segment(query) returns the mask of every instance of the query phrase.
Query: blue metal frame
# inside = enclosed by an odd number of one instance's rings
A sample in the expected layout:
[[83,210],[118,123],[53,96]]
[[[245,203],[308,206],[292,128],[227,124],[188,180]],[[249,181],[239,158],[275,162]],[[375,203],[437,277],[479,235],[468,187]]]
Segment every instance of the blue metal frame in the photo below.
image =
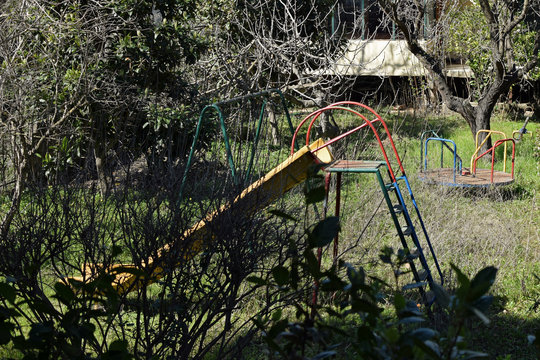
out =
[[[397,178],[393,185],[395,187],[396,193],[404,209],[406,210],[406,207],[403,196],[399,187],[398,180],[404,180],[406,185],[407,190],[414,207],[425,238],[432,256],[441,281],[441,285],[445,284],[442,272],[430,240],[424,223],[407,177],[404,175]],[[416,232],[413,228],[412,235],[414,244],[418,249],[422,249]],[[424,256],[423,251],[419,251],[419,257],[424,269],[430,269]],[[408,211],[403,211],[407,222],[413,227],[412,223],[413,224]],[[431,272],[428,271],[428,280],[433,281],[432,277]]]
[[[439,137],[431,137],[426,139],[424,145],[424,170],[427,170],[427,166],[428,158],[427,160],[428,146],[428,141],[441,141],[441,152],[440,167],[443,168],[443,162],[444,158],[443,156],[444,152],[443,146],[449,149],[453,154],[453,182],[456,183],[456,172],[461,175],[462,167],[462,161],[457,154],[457,147],[454,141],[448,139],[444,139]],[[449,143],[453,145],[453,149],[447,144]],[[455,169],[457,164],[459,164],[459,169]]]

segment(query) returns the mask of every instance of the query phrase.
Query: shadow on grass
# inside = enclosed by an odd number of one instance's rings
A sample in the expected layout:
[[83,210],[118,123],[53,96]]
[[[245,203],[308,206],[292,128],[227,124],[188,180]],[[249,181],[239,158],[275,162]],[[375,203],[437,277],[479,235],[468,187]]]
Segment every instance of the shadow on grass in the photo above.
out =
[[442,116],[432,115],[421,113],[413,114],[401,113],[393,114],[393,113],[386,115],[385,120],[390,128],[393,129],[394,134],[419,138],[424,131],[431,130],[435,131],[440,137],[448,137],[458,127],[463,126],[464,120],[455,115]]
[[531,192],[526,188],[519,184],[513,184],[509,186],[498,187],[496,186],[480,188],[465,188],[462,190],[463,196],[469,198],[473,200],[488,199],[492,201],[504,201],[521,200],[529,198],[532,196]]
[[540,359],[540,354],[536,350],[534,346],[529,344],[527,336],[536,333],[540,328],[540,312],[531,310],[522,316],[518,316],[506,312],[506,299],[496,296],[494,302],[488,315],[490,323],[486,325],[480,322],[475,322],[468,325],[468,331],[469,335],[468,342],[469,347],[489,354],[489,359]]
[[[512,359],[527,360],[540,359],[540,353],[533,344],[529,344],[528,335],[532,335],[540,330],[540,311],[531,307],[528,311],[518,314],[507,310],[507,299],[500,296],[494,296],[493,303],[485,314],[490,321],[487,325],[475,316],[466,320],[463,335],[465,339],[465,348],[488,354],[487,358],[495,360],[508,360]],[[430,326],[445,335],[449,330],[448,326],[452,322],[448,315],[435,310],[430,319]]]

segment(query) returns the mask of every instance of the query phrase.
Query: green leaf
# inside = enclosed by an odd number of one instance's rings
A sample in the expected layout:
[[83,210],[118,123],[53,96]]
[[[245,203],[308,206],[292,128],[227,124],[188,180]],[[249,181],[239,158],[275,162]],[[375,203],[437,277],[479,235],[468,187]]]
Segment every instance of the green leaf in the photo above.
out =
[[343,265],[347,270],[347,276],[352,285],[356,286],[360,286],[365,284],[365,273],[363,268],[361,266],[357,271],[351,264],[345,263]]
[[272,313],[272,320],[273,322],[277,322],[277,321],[281,320],[282,312],[282,310],[280,309],[278,309]]
[[340,279],[336,276],[334,276],[323,280],[320,285],[320,289],[321,291],[330,292],[339,291],[343,289],[346,284],[345,282]]
[[467,296],[469,292],[470,286],[470,281],[468,277],[456,266],[452,263],[450,265],[455,272],[457,276],[457,278],[459,285],[458,289],[456,290],[456,294],[457,298],[463,301],[466,301]]
[[323,247],[329,244],[336,236],[340,230],[339,217],[332,216],[334,217],[329,217],[323,220],[318,223],[310,234],[308,238],[309,244],[311,248]]
[[456,273],[458,281],[460,285],[464,285],[468,286],[470,285],[470,281],[466,275],[455,265],[452,263],[449,264]]
[[311,189],[305,193],[305,197],[306,201],[307,204],[311,204],[321,202],[325,199],[326,193],[325,187],[321,185],[312,189]]
[[467,300],[472,301],[476,300],[483,295],[490,289],[494,282],[496,277],[497,272],[497,268],[490,266],[479,271],[470,284],[470,288],[469,293],[467,296]]
[[6,283],[2,282],[0,282],[0,296],[7,300],[9,302],[13,304],[15,300],[16,296],[16,293],[14,288]]
[[71,287],[61,282],[56,282],[54,286],[56,292],[56,296],[60,301],[66,305],[68,305],[73,301],[74,301],[76,297],[74,292],[71,288]]
[[298,268],[299,268],[299,264],[298,259],[294,258],[291,265],[291,268],[289,276],[290,276],[290,279],[289,283],[292,289],[298,289],[298,286],[300,279]]
[[489,325],[490,321],[488,317],[481,311],[475,307],[474,306],[470,306],[467,308],[471,311],[479,318],[485,323],[483,324]]
[[37,323],[33,325],[32,325],[31,329],[29,333],[29,340],[37,342],[48,341],[53,335],[54,331],[54,327],[49,323]]
[[287,328],[288,323],[288,319],[283,319],[273,324],[271,328],[269,329],[267,333],[267,337],[271,339],[274,339]]
[[304,257],[306,261],[305,265],[306,264],[305,268],[308,273],[316,279],[318,279],[322,276],[317,258],[314,253],[310,249],[306,249],[304,253]]
[[87,339],[94,339],[95,325],[94,325],[91,323],[85,323],[79,326],[79,332],[82,338]]
[[406,305],[406,301],[404,297],[401,293],[397,293],[394,298],[394,306],[396,309],[396,310],[398,313],[405,308]]
[[436,302],[442,307],[444,308],[448,308],[450,304],[450,300],[451,300],[450,296],[442,286],[436,283],[432,283],[432,290],[434,293]]
[[27,341],[23,335],[19,335],[12,338],[13,346],[16,349],[23,350],[28,350]]
[[459,353],[459,359],[467,360],[471,359],[488,358],[489,356],[488,354],[480,352],[468,350],[460,350]]
[[403,292],[404,291],[408,290],[422,287],[427,285],[427,283],[425,282],[418,282],[416,283],[411,283],[406,285],[402,287]]
[[360,299],[356,298],[351,301],[351,310],[354,312],[364,312],[375,315],[381,312],[383,310],[374,304],[363,299]]
[[133,357],[128,351],[128,345],[127,341],[123,340],[115,340],[110,344],[107,352],[103,355],[102,359],[106,360],[113,359],[133,359]]
[[356,333],[357,331],[357,339],[359,342],[368,341],[375,341],[374,330],[370,327],[366,325],[362,325],[357,328]]
[[435,342],[430,340],[422,341],[416,338],[414,342],[416,346],[417,346],[426,354],[430,356],[434,359],[440,359],[441,357],[439,345]]
[[395,343],[399,340],[400,336],[399,331],[394,327],[388,327],[384,332],[384,334],[387,340],[391,343]]
[[393,249],[391,247],[387,246],[385,246],[381,251],[379,257],[383,263],[390,264],[392,263],[391,257],[393,253]]
[[122,247],[121,247],[117,245],[113,245],[112,248],[112,254],[111,254],[113,258],[115,258],[119,255],[122,254],[123,250]]
[[246,281],[250,282],[257,285],[262,286],[268,285],[268,282],[265,280],[259,277],[255,276],[250,276],[246,278]]
[[411,331],[411,335],[420,340],[423,341],[429,340],[437,336],[438,334],[435,330],[428,328],[421,328]]
[[0,345],[4,345],[8,344],[11,340],[11,335],[13,331],[15,328],[14,324],[11,323],[6,321],[0,321]]
[[488,310],[489,306],[493,303],[493,296],[486,295],[476,300],[472,303],[472,306],[483,312]]
[[298,219],[280,210],[274,209],[270,210],[268,212],[273,215],[284,219],[293,221],[294,222],[298,222]]
[[278,286],[284,286],[288,284],[289,278],[289,271],[283,266],[279,265],[279,266],[274,267],[271,271],[274,278]]
[[126,351],[128,347],[128,345],[127,341],[123,340],[117,340],[119,339],[115,340],[109,345],[109,350],[114,351]]
[[409,316],[411,317],[406,317],[400,320],[399,323],[400,324],[411,324],[424,322],[426,321],[424,318],[416,316]]
[[334,351],[325,351],[318,354],[313,357],[312,356],[312,360],[316,360],[328,358],[336,355],[337,353]]

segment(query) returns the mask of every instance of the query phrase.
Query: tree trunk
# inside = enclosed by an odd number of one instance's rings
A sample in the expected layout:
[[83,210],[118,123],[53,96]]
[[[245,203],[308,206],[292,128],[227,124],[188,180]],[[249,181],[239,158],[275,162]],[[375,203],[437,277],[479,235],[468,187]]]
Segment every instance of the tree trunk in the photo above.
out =
[[272,143],[274,145],[279,145],[280,141],[279,127],[277,121],[275,112],[274,105],[270,103],[268,103],[266,107],[266,110],[268,115],[269,123],[271,127]]
[[540,121],[540,81],[537,81],[537,83],[533,92],[532,110],[533,110],[534,117],[536,121]]
[[0,231],[1,239],[6,239],[11,224],[19,208],[23,191],[25,186],[24,175],[26,168],[26,158],[22,146],[18,146],[17,142],[15,138],[16,135],[12,135],[11,140],[11,146],[14,148],[12,161],[14,166],[15,185],[12,194],[10,207],[2,220]]
[[331,139],[339,135],[340,131],[339,127],[333,119],[330,113],[328,112],[323,112],[319,118],[321,129],[321,136],[327,139]]
[[101,151],[97,150],[95,146],[94,151],[94,155],[96,170],[98,178],[98,188],[99,186],[101,196],[107,196],[109,189],[107,178],[105,174],[104,164],[105,162],[104,156]]
[[[477,113],[472,126],[471,127],[471,131],[472,135],[475,140],[475,151],[478,146],[480,150],[476,151],[475,158],[481,155],[492,147],[492,138],[491,136],[486,139],[489,133],[485,132],[478,133],[478,131],[483,130],[490,130],[490,114],[477,108]],[[488,161],[492,160],[491,159],[491,155],[492,154],[488,153],[482,158]],[[476,144],[476,139],[478,141]]]
[[98,185],[101,195],[104,196],[108,194],[110,188],[106,173],[107,151],[107,136],[106,117],[98,110],[94,112],[91,111],[91,116],[90,116],[93,129],[90,136],[92,140],[93,152],[96,169],[98,180]]
[[[422,36],[418,32],[421,28],[426,15],[425,8],[410,18],[402,11],[398,2],[387,0],[376,0],[387,15],[402,33],[410,51],[428,71],[432,77],[433,81],[448,109],[458,113],[467,121],[474,139],[478,130],[484,129],[489,130],[490,118],[495,106],[501,95],[507,94],[511,87],[523,79],[526,74],[538,65],[537,57],[540,50],[540,33],[536,34],[531,58],[523,66],[514,61],[511,37],[517,26],[525,19],[527,14],[532,12],[532,6],[528,1],[522,2],[523,7],[515,6],[512,14],[498,13],[489,0],[480,0],[479,3],[489,31],[489,41],[487,45],[491,53],[491,60],[492,72],[479,99],[476,107],[472,106],[469,100],[455,95],[447,82],[447,77],[444,70],[445,62],[436,52],[430,51],[429,47],[423,47],[419,40]],[[491,141],[488,139],[480,151],[484,151],[491,147]],[[479,134],[479,142],[485,139],[486,134]],[[415,26],[410,27],[411,21]]]

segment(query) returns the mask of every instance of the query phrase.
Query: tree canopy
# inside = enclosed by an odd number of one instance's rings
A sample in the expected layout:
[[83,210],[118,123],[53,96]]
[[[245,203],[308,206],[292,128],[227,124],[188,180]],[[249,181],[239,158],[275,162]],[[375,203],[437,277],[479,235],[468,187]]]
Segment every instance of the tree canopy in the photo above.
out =
[[[432,2],[378,0],[381,7],[402,33],[411,51],[427,69],[448,108],[460,114],[468,123],[474,136],[479,129],[490,129],[490,118],[497,101],[509,92],[511,87],[533,76],[539,62],[540,34],[538,30],[540,22],[540,2],[536,0],[525,0],[521,2],[506,0],[481,0],[477,2],[447,1],[443,4]],[[464,99],[454,94],[447,80],[445,72],[445,61],[447,53],[445,49],[464,57],[475,74],[474,84],[476,91]],[[422,26],[424,18],[434,11],[438,14],[437,21],[432,28],[426,29]],[[427,44],[423,45],[424,30],[430,35]]]

